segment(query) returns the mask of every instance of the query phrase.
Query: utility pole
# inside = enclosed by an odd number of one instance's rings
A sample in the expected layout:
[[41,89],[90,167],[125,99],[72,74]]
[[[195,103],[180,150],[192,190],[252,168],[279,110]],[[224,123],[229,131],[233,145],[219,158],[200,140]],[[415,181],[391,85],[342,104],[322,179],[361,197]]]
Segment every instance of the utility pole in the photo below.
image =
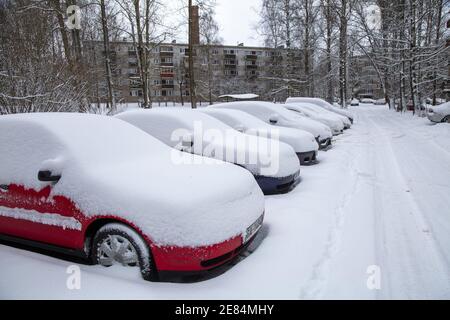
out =
[[194,64],[194,50],[193,39],[193,9],[192,0],[189,0],[188,8],[189,14],[189,24],[188,28],[189,38],[189,43],[188,47],[189,53],[189,74],[190,96],[192,110],[197,108],[196,101],[195,79]]

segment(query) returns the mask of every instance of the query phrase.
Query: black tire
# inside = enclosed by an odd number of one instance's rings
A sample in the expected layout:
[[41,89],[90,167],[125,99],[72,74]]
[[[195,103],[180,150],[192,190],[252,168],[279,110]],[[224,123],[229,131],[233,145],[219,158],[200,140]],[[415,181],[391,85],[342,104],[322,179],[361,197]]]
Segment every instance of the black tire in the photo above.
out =
[[117,236],[125,238],[131,244],[138,256],[138,268],[139,266],[143,278],[148,281],[158,281],[158,274],[153,259],[150,248],[141,236],[133,229],[121,223],[109,223],[99,229],[94,237],[92,244],[92,252],[91,259],[94,264],[102,264],[99,262],[100,256],[100,246],[111,236]]
[[442,122],[445,123],[450,123],[450,116],[446,116],[443,120]]

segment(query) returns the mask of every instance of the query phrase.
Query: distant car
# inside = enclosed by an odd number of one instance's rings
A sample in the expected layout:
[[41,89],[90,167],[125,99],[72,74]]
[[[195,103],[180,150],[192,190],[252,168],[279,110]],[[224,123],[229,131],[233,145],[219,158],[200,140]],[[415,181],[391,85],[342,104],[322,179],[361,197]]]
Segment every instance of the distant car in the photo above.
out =
[[276,126],[287,127],[303,130],[312,134],[315,138],[319,145],[319,149],[323,150],[332,146],[332,133],[330,128],[316,121],[308,119],[283,108],[273,103],[257,101],[243,101],[241,102],[236,102],[212,105],[210,108],[216,108],[237,110],[246,112],[258,118],[268,124]]
[[439,123],[443,122],[450,123],[450,102],[448,102],[437,106],[433,106],[428,109],[427,116],[430,121],[434,122]]
[[280,141],[272,151],[273,140],[261,137],[251,136],[237,131],[220,121],[197,110],[177,108],[157,108],[159,109],[130,111],[119,114],[116,117],[133,125],[146,132],[171,147],[182,151],[232,163],[245,168],[252,173],[265,195],[288,192],[297,184],[300,172],[300,162],[292,147]]
[[353,124],[354,119],[352,113],[339,107],[334,106],[324,100],[319,98],[301,97],[292,97],[287,99],[286,103],[289,104],[289,103],[304,102],[311,103],[316,105],[327,110],[341,115],[346,117],[350,123],[350,125]]
[[[243,133],[254,135],[265,135],[269,132],[274,129],[274,127],[255,117],[243,111],[228,109],[206,108],[201,110],[203,112],[223,122],[229,126]],[[284,127],[276,127],[278,132],[280,141],[286,143],[292,147],[299,158],[302,165],[311,165],[316,164],[318,151],[319,147],[316,141],[312,135],[301,130]]]
[[336,114],[327,111],[315,105],[307,103],[292,103],[283,105],[287,109],[291,111],[296,112],[300,114],[322,123],[328,126],[332,131],[333,135],[339,135],[343,133],[345,127],[343,121],[339,118],[340,116]]
[[352,99],[350,103],[351,106],[358,106],[360,105],[360,101],[357,99]]
[[[48,113],[44,114],[26,114],[0,116],[0,151],[2,155],[0,166],[0,240],[20,243],[76,256],[106,267],[116,264],[140,268],[143,279],[156,281],[176,276],[206,272],[231,260],[252,241],[263,222],[264,196],[250,173],[242,168],[218,161],[207,166],[188,164],[176,164],[171,161],[173,150],[142,131],[122,121],[109,117],[83,114]],[[178,152],[180,157],[193,156]]]
[[368,98],[365,98],[361,99],[360,103],[365,104],[375,104],[375,100],[373,99]]
[[386,99],[382,98],[384,99],[380,99],[376,100],[374,104],[377,105],[385,105],[387,104]]

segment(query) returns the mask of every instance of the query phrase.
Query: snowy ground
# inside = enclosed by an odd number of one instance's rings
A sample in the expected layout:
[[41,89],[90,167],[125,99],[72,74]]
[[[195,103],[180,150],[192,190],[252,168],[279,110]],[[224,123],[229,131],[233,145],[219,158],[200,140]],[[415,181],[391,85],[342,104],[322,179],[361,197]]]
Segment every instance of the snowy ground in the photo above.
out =
[[[0,245],[0,298],[42,298],[77,299],[81,298],[190,299],[319,299],[323,298],[378,299],[421,298],[450,299],[450,128],[449,124],[433,125],[427,120],[394,113],[382,107],[361,106],[352,110],[357,118],[353,129],[338,138],[333,149],[320,155],[321,162],[318,166],[303,168],[303,182],[291,194],[268,197],[266,205],[266,225],[262,234],[265,238],[254,252],[223,275],[204,282],[189,284],[149,283],[141,280],[136,270],[119,268],[110,269],[81,265],[81,290],[69,291],[66,286],[66,268],[74,263]],[[370,290],[367,285],[369,277],[368,271],[380,271],[381,286],[380,290]]]

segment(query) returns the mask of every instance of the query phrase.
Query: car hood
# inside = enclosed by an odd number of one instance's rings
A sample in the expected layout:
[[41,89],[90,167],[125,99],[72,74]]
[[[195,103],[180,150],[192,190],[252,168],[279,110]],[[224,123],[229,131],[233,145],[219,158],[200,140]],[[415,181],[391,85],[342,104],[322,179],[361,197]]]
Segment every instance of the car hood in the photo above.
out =
[[[272,128],[278,131],[280,141],[284,142],[292,147],[296,153],[302,153],[314,151],[319,151],[319,146],[314,136],[310,133],[303,130],[285,127],[275,126]],[[260,128],[251,129],[246,132],[249,134],[258,134],[266,132],[267,128],[266,127]]]
[[[68,165],[61,180],[54,188],[53,194],[62,194],[71,198],[86,216],[107,216],[122,218],[138,228],[153,241],[154,245],[163,246],[198,247],[220,243],[242,234],[264,211],[264,197],[252,175],[245,169],[219,161],[205,163],[204,158],[172,150],[167,152],[164,162],[164,157],[135,159],[127,163],[103,164],[80,168]],[[76,181],[87,188],[72,185],[70,181]],[[75,173],[77,177],[71,177]]]
[[297,116],[293,111],[292,113],[293,115],[291,119],[287,119],[283,118],[278,123],[279,126],[301,129],[309,132],[315,136],[313,137],[318,137],[322,140],[327,139],[332,137],[332,133],[329,127],[317,121],[305,118],[306,117]]
[[[210,139],[204,138],[204,145],[201,149],[194,145],[193,151],[197,154],[225,161],[239,165],[250,171],[253,175],[257,176],[278,177],[276,178],[286,177],[297,173],[300,169],[300,163],[293,148],[289,145],[277,139],[268,139],[264,137],[240,133],[236,131],[233,135],[229,132],[226,138],[226,142],[222,139]],[[239,141],[242,143],[235,143]]]
[[328,114],[319,114],[321,115],[317,115],[317,120],[319,120],[326,124],[327,125],[332,129],[335,131],[341,131],[344,129],[344,125],[343,121],[340,120],[335,118],[335,117],[327,115]]

